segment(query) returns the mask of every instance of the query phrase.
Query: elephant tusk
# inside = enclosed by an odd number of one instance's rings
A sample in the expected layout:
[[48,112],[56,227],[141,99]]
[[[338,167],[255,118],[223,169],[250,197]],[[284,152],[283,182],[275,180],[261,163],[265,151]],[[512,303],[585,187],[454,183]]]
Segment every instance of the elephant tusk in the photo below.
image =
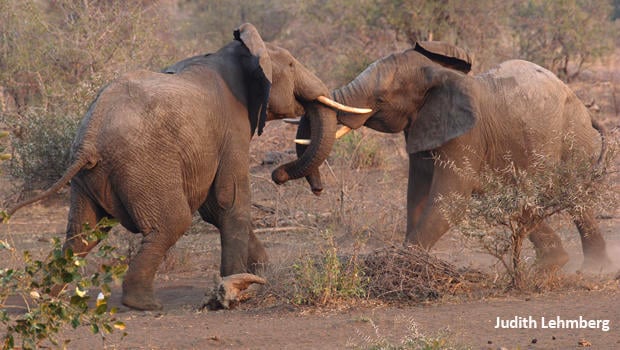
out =
[[358,114],[363,114],[372,112],[372,109],[364,108],[359,108],[347,106],[339,103],[335,101],[324,96],[318,96],[317,100],[327,106],[335,108],[345,112],[353,113]]
[[282,119],[285,123],[299,125],[300,123],[300,118],[286,118]]
[[297,144],[304,145],[310,145],[311,141],[310,139],[296,139],[293,141]]
[[338,139],[342,137],[351,131],[353,130],[347,126],[342,126],[341,128],[337,130],[335,138]]
[[[341,128],[337,130],[335,137],[337,139],[341,138],[342,137],[351,131],[353,130],[347,126],[342,126]],[[311,141],[310,139],[295,139],[294,142],[301,145],[310,145]]]

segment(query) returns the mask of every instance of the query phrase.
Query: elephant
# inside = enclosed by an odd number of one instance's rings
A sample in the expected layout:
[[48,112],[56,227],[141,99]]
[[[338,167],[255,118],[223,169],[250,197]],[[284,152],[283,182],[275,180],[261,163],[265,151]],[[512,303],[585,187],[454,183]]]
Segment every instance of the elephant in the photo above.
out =
[[[484,169],[498,169],[507,166],[505,155],[509,154],[517,167],[524,169],[532,163],[535,152],[542,152],[554,161],[560,161],[569,151],[553,136],[571,134],[575,136],[574,151],[581,151],[592,159],[593,166],[602,159],[606,149],[605,130],[600,124],[592,119],[586,107],[567,86],[549,71],[533,63],[521,60],[509,60],[484,73],[474,75],[470,73],[472,62],[468,53],[462,49],[444,42],[418,42],[413,48],[381,58],[373,63],[348,84],[332,91],[332,98],[338,102],[373,109],[370,113],[355,115],[344,112],[337,112],[338,122],[344,125],[339,133],[365,126],[384,133],[404,133],[409,161],[407,197],[407,225],[405,243],[430,249],[451,226],[450,221],[441,212],[438,199],[453,192],[466,197],[480,190],[474,180],[465,179],[437,161],[437,157],[463,169],[466,161],[476,175]],[[588,209],[574,220],[581,237],[585,268],[599,269],[609,263],[604,240],[599,230],[593,213]],[[555,268],[563,266],[569,259],[560,238],[548,224],[543,221],[529,236],[537,251],[538,265],[542,268]],[[309,120],[303,116],[298,127],[298,138],[310,137]],[[319,169],[312,169],[307,176],[311,186],[320,182]],[[301,140],[297,154],[304,157],[309,150],[303,149],[313,141]]]
[[[234,31],[234,40],[214,53],[192,57],[181,61],[159,72],[140,70],[126,73],[100,90],[81,122],[71,149],[72,163],[60,180],[41,194],[17,205],[8,211],[9,216],[23,206],[42,199],[56,192],[70,181],[70,205],[64,250],[70,249],[77,255],[84,256],[99,242],[85,242],[79,238],[85,224],[93,227],[104,217],[115,218],[129,231],[144,235],[139,252],[131,260],[122,285],[122,303],[131,308],[142,310],[162,309],[162,305],[155,297],[153,284],[156,271],[168,251],[190,226],[193,214],[198,212],[203,220],[219,228],[221,243],[221,276],[254,272],[268,260],[264,246],[253,233],[250,212],[249,143],[255,133],[261,134],[266,121],[302,115],[308,108],[316,144],[314,151],[319,155],[329,153],[333,144],[336,125],[335,110],[322,103],[329,103],[329,91],[322,81],[284,49],[264,42],[253,25],[246,23]],[[302,177],[318,165],[308,155],[282,167],[278,171],[291,179]]]

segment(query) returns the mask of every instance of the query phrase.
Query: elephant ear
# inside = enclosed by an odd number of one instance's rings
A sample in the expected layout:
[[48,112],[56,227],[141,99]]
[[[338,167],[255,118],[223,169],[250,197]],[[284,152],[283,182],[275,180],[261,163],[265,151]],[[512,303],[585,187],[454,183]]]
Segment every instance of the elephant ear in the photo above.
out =
[[435,62],[445,67],[457,70],[467,74],[471,69],[473,60],[465,50],[447,43],[438,41],[422,41],[416,43],[414,50],[420,53]]
[[425,67],[424,71],[428,86],[424,101],[415,118],[411,123],[407,132],[407,150],[410,154],[434,149],[472,129],[476,122],[478,114],[473,102],[469,80],[460,73],[443,68],[431,67]]
[[248,108],[251,127],[252,136],[258,127],[258,135],[262,134],[266,119],[267,108],[272,79],[272,64],[266,47],[256,28],[251,23],[245,23],[234,31],[234,39],[242,42],[252,55],[243,63],[249,75],[249,81],[247,82],[248,94]]

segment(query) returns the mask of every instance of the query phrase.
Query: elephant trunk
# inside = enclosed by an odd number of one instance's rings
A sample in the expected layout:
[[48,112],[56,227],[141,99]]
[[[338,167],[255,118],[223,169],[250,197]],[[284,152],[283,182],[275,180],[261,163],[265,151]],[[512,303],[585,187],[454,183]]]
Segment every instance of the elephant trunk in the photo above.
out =
[[[336,126],[336,112],[332,109],[316,102],[312,102],[304,105],[306,114],[304,124],[310,124],[309,130],[311,142],[309,146],[303,146],[297,149],[299,158],[293,161],[276,168],[272,173],[272,178],[275,183],[282,184],[291,179],[296,179],[307,176],[313,192],[318,195],[321,192],[322,188],[318,167],[322,164],[330,153],[335,140]],[[307,133],[308,127],[303,130],[297,132]]]
[[[310,186],[312,191],[316,195],[320,195],[323,189],[321,177],[319,169],[315,168],[305,177]],[[297,130],[296,139],[311,139],[312,134],[310,120],[305,114],[301,119]],[[296,144],[296,153],[298,158],[301,158],[309,146],[301,144]]]
[[[368,76],[371,75],[367,72],[362,72],[357,78],[346,85],[332,91],[331,96],[332,98],[340,103],[351,106],[364,106],[373,108],[372,94],[369,92],[367,87],[372,86],[368,81]],[[350,113],[343,111],[338,111],[337,118],[338,122],[352,129],[357,129],[364,125],[367,119],[373,115],[375,111],[368,113]]]

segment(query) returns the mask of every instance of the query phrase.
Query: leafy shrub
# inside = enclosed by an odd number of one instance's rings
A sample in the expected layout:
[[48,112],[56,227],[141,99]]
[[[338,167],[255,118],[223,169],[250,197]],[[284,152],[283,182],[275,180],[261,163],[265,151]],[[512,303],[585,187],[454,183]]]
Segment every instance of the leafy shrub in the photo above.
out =
[[[4,138],[9,136],[9,133],[5,131],[0,131],[0,165],[5,161],[11,158],[11,155],[7,153],[4,153],[6,146],[3,145],[2,140]],[[8,217],[5,211],[4,210],[0,210],[0,223],[4,222]]]
[[[121,279],[128,265],[118,262],[124,260],[114,254],[114,248],[107,245],[100,246],[96,254],[101,258],[116,262],[111,264],[102,263],[94,274],[85,275],[86,260],[69,250],[63,252],[59,239],[53,239],[53,249],[44,260],[34,260],[27,250],[23,254],[25,265],[22,269],[4,268],[0,270],[0,322],[6,330],[2,342],[2,349],[12,349],[21,341],[21,349],[35,349],[44,341],[48,341],[55,345],[59,345],[58,333],[67,325],[76,328],[81,325],[88,325],[93,334],[111,333],[115,329],[124,330],[125,325],[114,317],[117,309],[108,307],[108,301],[111,293],[110,284]],[[89,241],[106,239],[107,230],[115,223],[103,220],[93,229],[86,228],[80,239]],[[19,295],[26,304],[25,313],[16,317],[9,314],[6,302],[11,295]],[[0,240],[0,249],[14,250],[6,240]],[[63,340],[64,347],[71,340]],[[93,305],[93,294],[97,295]]]
[[[0,158],[0,163],[9,159],[11,159],[11,155],[6,153],[4,153],[6,149],[6,146],[5,146],[1,143],[0,143]],[[2,142],[2,139],[9,136],[9,132],[5,131],[0,131],[0,141],[1,142]]]
[[[472,239],[480,245],[484,251],[498,259],[509,273],[512,287],[523,290],[527,285],[524,263],[521,258],[523,240],[543,221],[556,214],[564,213],[577,219],[585,209],[600,210],[610,210],[618,204],[618,191],[610,190],[611,185],[606,181],[618,149],[617,144],[611,143],[600,166],[593,166],[588,155],[576,150],[559,163],[545,154],[538,154],[528,168],[524,169],[516,167],[509,154],[505,155],[506,164],[504,168],[494,169],[487,168],[479,173],[467,168],[460,169],[447,160],[436,159],[445,166],[454,168],[456,176],[476,177],[482,193],[466,198],[456,192],[440,199],[439,205],[446,218],[467,237]],[[574,135],[566,135],[562,140],[567,149],[572,149]],[[608,137],[608,143],[616,138]]]
[[170,40],[161,40],[156,36],[165,34],[166,22],[164,14],[156,5],[138,1],[70,1],[0,0],[0,73],[0,84],[16,102],[15,110],[4,111],[0,116],[1,121],[16,131],[12,137],[14,158],[11,162],[11,174],[29,182],[34,180],[48,182],[61,176],[68,165],[68,153],[77,123],[100,88],[121,73],[132,69],[150,67],[158,69],[164,65],[170,52],[166,48]]
[[378,142],[371,137],[367,137],[361,132],[350,132],[337,141],[334,146],[334,154],[336,155],[337,159],[349,165],[351,169],[362,169],[375,168],[379,167],[383,164],[383,160],[380,146]]
[[353,298],[360,298],[366,295],[365,287],[366,279],[363,272],[363,268],[358,258],[357,253],[345,259],[338,256],[338,252],[333,235],[328,231],[323,234],[326,244],[318,256],[307,256],[293,265],[295,277],[293,302],[297,304],[318,305],[326,305]]
[[36,186],[36,181],[42,181],[46,184],[55,181],[66,169],[70,160],[70,146],[77,128],[77,120],[67,116],[52,116],[29,111],[24,117],[15,120],[14,127],[22,131],[20,137],[14,137],[12,144],[15,156],[9,167],[11,175],[24,180],[24,189],[29,190]]
[[519,54],[522,58],[529,60],[548,68],[562,79],[568,82],[579,74],[585,64],[592,64],[598,59],[613,51],[613,38],[617,37],[616,31],[610,20],[610,15],[613,10],[611,2],[595,2],[575,0],[548,1],[543,0],[529,0],[515,3],[515,8],[511,26],[515,37]]

